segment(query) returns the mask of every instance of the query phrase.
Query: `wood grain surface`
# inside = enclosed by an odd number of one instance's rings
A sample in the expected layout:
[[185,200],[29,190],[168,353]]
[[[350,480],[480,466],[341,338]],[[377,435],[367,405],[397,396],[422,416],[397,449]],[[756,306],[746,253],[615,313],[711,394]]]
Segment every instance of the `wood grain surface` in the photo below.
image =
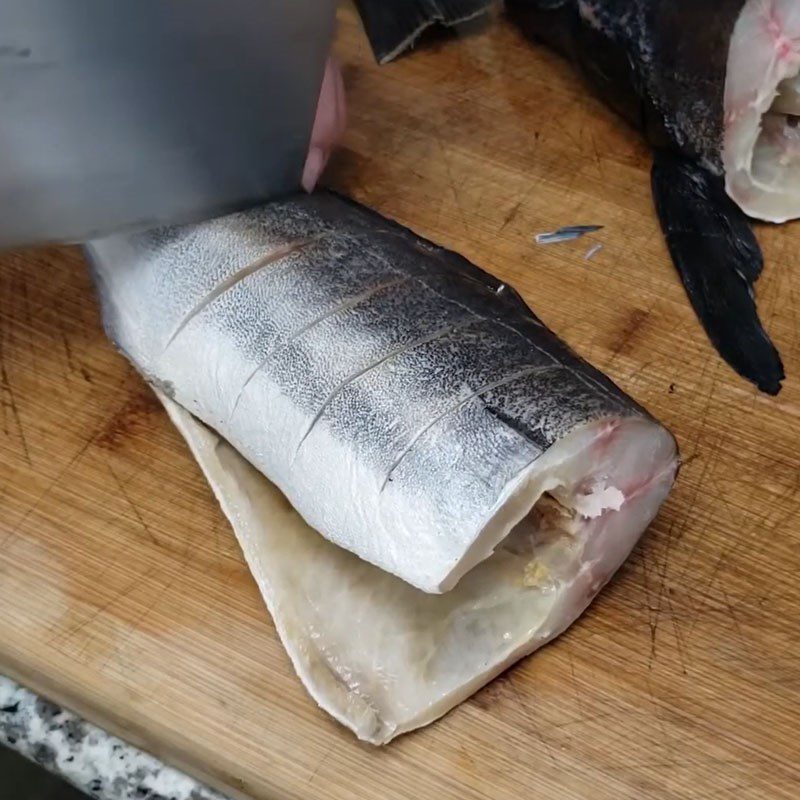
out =
[[[350,133],[330,172],[331,184],[462,254],[516,286],[550,327],[648,407],[677,434],[686,462],[674,493],[628,563],[586,615],[556,643],[521,663],[434,726],[378,750],[363,745],[316,708],[295,677],[235,540],[194,462],[148,388],[105,339],[81,254],[73,248],[33,250],[0,256],[0,669],[236,796],[256,798],[490,798],[494,800],[775,799],[800,797],[800,289],[800,225],[759,228],[768,266],[757,291],[764,320],[785,358],[789,378],[779,399],[763,397],[721,363],[702,334],[667,256],[651,206],[648,151],[635,134],[584,91],[569,67],[547,52],[534,50],[502,22],[480,34],[421,47],[409,58],[378,69],[350,7],[341,10],[337,49],[344,61],[351,113]],[[578,222],[603,224],[602,232],[576,243],[545,247],[533,244],[534,233]],[[583,257],[593,241],[605,246],[591,261]]]

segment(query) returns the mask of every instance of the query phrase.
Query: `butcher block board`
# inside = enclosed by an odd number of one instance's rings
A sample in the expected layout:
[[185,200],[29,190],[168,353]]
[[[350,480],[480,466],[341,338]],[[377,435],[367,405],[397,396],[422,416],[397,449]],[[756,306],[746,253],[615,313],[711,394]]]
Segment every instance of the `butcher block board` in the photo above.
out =
[[[349,134],[329,174],[332,185],[476,262],[518,288],[547,324],[658,416],[678,436],[685,463],[673,496],[616,579],[568,634],[503,675],[438,723],[379,750],[362,744],[315,706],[294,674],[234,538],[189,452],[146,385],[104,339],[93,290],[78,249],[47,249],[5,254],[0,261],[0,669],[232,795],[251,798],[410,798],[519,800],[776,799],[800,795],[800,225],[759,228],[768,266],[757,292],[765,323],[784,354],[789,379],[777,400],[760,395],[732,373],[707,345],[668,258],[650,203],[648,151],[637,136],[587,94],[567,64],[528,46],[504,23],[481,34],[421,47],[409,58],[377,68],[353,11],[341,10],[337,50],[344,61],[351,111]],[[545,247],[533,244],[534,233],[578,223],[605,225],[601,233],[576,243]],[[594,241],[605,246],[591,261],[583,257]]]

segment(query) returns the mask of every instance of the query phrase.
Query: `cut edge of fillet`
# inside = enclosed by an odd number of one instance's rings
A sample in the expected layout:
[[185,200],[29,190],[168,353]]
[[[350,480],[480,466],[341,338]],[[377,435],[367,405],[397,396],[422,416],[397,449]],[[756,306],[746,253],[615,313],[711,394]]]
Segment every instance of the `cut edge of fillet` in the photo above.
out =
[[769,222],[782,223],[800,217],[800,9],[785,0],[748,0],[736,22],[729,51],[724,102],[724,136],[722,157],[728,194],[749,216]]
[[[553,497],[576,518],[576,534],[589,540],[599,538],[615,551],[612,561],[623,561],[644,529],[628,530],[620,527],[627,517],[631,499],[643,495],[658,495],[661,481],[673,482],[677,466],[677,449],[674,438],[662,425],[644,417],[603,418],[580,427],[557,442],[526,468],[509,485],[490,513],[479,534],[469,548],[434,590],[440,592],[448,592],[475,566],[489,557],[531,512],[543,496]],[[616,549],[625,553],[620,560],[616,558]],[[607,530],[618,532],[608,540]]]

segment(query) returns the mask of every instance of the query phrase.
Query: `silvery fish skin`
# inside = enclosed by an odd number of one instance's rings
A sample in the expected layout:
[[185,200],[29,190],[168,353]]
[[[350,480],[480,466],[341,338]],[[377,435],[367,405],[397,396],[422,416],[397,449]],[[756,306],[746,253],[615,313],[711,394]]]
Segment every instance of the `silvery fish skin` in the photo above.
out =
[[[151,383],[219,434],[283,492],[309,525],[329,540],[428,594],[448,591],[477,564],[488,558],[546,491],[578,514],[591,539],[586,569],[601,564],[590,581],[596,592],[623,560],[658,509],[674,480],[677,458],[673,437],[606,377],[578,357],[544,327],[516,293],[459,256],[334,193],[317,192],[198,225],[96,241],[89,249],[109,335]],[[633,497],[640,510],[626,523],[626,503]]]

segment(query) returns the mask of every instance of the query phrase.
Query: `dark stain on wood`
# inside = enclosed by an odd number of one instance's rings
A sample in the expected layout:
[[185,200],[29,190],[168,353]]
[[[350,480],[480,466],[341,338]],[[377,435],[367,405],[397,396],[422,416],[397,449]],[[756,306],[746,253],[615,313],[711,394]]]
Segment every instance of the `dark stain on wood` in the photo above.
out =
[[116,451],[124,447],[125,443],[152,430],[152,415],[161,413],[161,406],[154,394],[144,384],[132,390],[132,394],[119,409],[111,415],[103,429],[95,440],[95,444],[104,449],[112,451]]
[[622,354],[628,353],[633,349],[632,345],[644,326],[649,317],[649,311],[641,309],[633,309],[627,315],[624,324],[614,333],[610,344],[610,348],[612,352],[612,359]]

